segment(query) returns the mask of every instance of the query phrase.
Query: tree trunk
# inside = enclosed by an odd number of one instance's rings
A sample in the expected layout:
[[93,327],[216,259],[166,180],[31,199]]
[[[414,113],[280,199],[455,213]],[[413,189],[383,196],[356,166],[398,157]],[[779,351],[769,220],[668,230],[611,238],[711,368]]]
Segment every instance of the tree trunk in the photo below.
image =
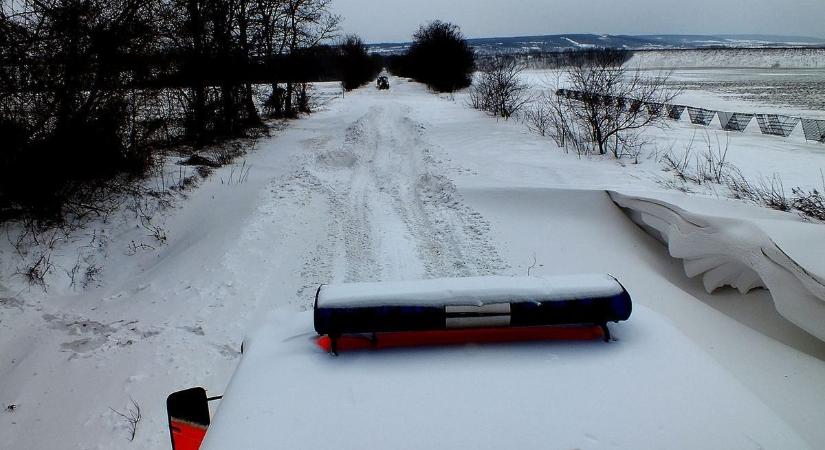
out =
[[198,0],[189,0],[188,5],[188,11],[193,44],[192,52],[188,58],[188,76],[190,79],[190,88],[194,99],[192,107],[192,122],[190,126],[189,134],[197,148],[205,144],[206,102],[206,88],[203,80],[199,73],[203,64],[202,60],[203,56],[203,24]]
[[251,83],[246,83],[244,87],[244,97],[243,101],[246,112],[246,119],[248,123],[258,125],[261,121],[258,112],[253,99],[253,88]]
[[293,89],[293,85],[292,81],[288,81],[287,83],[285,99],[285,104],[284,111],[286,116],[292,117],[294,114],[292,103]]
[[[250,58],[251,51],[248,36],[248,31],[249,17],[247,7],[249,3],[245,0],[240,2],[239,7],[238,21],[240,46],[242,50],[242,54],[244,65],[248,67]],[[247,124],[257,124],[261,122],[253,100],[253,91],[251,82],[246,82],[242,89],[242,102],[245,114],[245,120]]]

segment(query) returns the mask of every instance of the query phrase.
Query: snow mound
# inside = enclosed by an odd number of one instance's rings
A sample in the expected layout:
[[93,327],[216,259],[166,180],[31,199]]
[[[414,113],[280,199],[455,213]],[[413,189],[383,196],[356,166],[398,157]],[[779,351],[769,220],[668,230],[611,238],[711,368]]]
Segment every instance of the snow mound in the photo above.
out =
[[[755,208],[737,208],[736,214],[720,212],[729,207],[726,201],[697,200],[688,198],[672,201],[627,195],[610,191],[611,199],[623,209],[634,222],[668,247],[670,255],[683,260],[686,274],[690,277],[701,276],[705,288],[709,293],[722,286],[729,285],[745,293],[755,288],[764,287],[770,291],[777,311],[788,320],[820,339],[825,339],[825,248],[811,244],[825,242],[825,229],[820,225],[801,222],[788,215],[773,215]],[[743,210],[751,213],[742,214]]]

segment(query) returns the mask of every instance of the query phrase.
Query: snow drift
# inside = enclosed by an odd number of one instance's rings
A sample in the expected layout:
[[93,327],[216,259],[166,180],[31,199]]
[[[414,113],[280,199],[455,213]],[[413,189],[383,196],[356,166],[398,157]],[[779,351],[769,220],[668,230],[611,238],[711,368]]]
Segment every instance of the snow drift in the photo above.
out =
[[615,203],[624,209],[630,218],[647,232],[666,245],[671,256],[684,260],[685,273],[690,277],[701,275],[704,286],[709,293],[722,286],[729,285],[745,293],[755,288],[764,287],[770,291],[777,311],[787,319],[820,339],[825,341],[825,279],[823,272],[825,249],[821,245],[811,244],[825,242],[825,235],[820,226],[797,221],[790,218],[769,217],[765,212],[742,216],[742,209],[736,210],[736,217],[727,215],[714,208],[707,209],[707,203],[685,200],[678,206],[668,201],[622,194],[610,191],[610,196]]

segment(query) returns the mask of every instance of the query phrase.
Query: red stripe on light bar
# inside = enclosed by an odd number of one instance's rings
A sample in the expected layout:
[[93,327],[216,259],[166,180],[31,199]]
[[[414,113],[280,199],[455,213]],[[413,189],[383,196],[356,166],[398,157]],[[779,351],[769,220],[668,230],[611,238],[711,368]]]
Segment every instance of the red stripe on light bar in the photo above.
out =
[[173,450],[198,450],[205,436],[207,430],[206,426],[172,418],[170,424],[172,434]]
[[[597,326],[586,326],[584,327],[535,327],[513,328],[494,328],[401,332],[376,333],[374,341],[371,335],[346,335],[338,337],[336,341],[338,351],[426,346],[455,345],[471,343],[494,343],[563,340],[587,340],[604,339],[603,330]],[[316,344],[327,353],[331,350],[331,338],[327,336],[319,336]]]

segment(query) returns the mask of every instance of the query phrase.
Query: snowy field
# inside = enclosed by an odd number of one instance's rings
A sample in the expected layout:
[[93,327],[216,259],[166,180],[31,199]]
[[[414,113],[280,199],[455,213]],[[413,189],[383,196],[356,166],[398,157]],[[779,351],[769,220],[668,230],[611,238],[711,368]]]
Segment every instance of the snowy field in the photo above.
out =
[[825,49],[819,48],[807,49],[793,48],[759,49],[741,48],[737,49],[702,49],[679,51],[637,51],[628,64],[650,69],[673,68],[679,69],[692,68],[763,68],[820,69],[825,68]]
[[[821,170],[825,167],[825,144],[805,140],[801,124],[787,137],[762,135],[755,117],[743,132],[724,132],[716,116],[709,126],[693,125],[686,110],[679,121],[668,120],[664,129],[651,129],[645,133],[650,143],[640,156],[639,165],[644,168],[636,173],[668,185],[673,180],[661,171],[661,156],[669,152],[681,158],[690,146],[691,162],[708,150],[708,142],[714,153],[727,149],[727,162],[740,169],[745,176],[752,180],[775,177],[781,180],[787,192],[794,186],[823,190],[825,183]],[[685,69],[673,71],[670,84],[684,90],[674,103],[716,110],[733,112],[777,114],[816,119],[825,119],[825,107],[820,103],[818,86],[825,82],[825,70],[797,69]],[[534,95],[554,91],[556,84],[565,88],[565,81],[556,70],[531,70],[523,72],[522,79],[534,88]],[[722,82],[742,87],[761,87],[774,94],[765,94],[757,98],[740,90],[726,91],[717,87]],[[714,186],[682,185],[682,189],[710,195],[724,195]],[[780,89],[780,83],[800,84],[804,92],[815,91],[811,96],[794,96],[794,90]],[[659,75],[665,72],[650,69],[649,74]]]
[[708,91],[730,101],[745,100],[749,106],[753,105],[758,112],[774,113],[777,107],[785,112],[812,118],[825,118],[825,68],[815,69],[796,69],[769,68],[765,69],[682,69],[674,71],[672,76],[673,84],[682,87],[688,94],[695,91]]
[[[217,420],[227,423],[245,408],[231,396],[251,387],[241,379],[227,386],[240,358],[240,341],[263,323],[249,347],[272,373],[259,387],[257,402],[272,402],[267,423],[255,422],[270,437],[282,435],[287,448],[321,448],[339,440],[342,448],[422,448],[432,435],[404,424],[416,424],[444,437],[444,448],[536,448],[637,448],[816,449],[825,446],[825,344],[779,315],[769,292],[760,289],[744,294],[726,287],[708,295],[700,278],[687,278],[682,262],[617,208],[605,190],[674,198],[688,197],[671,189],[653,148],[639,163],[566,154],[516,121],[497,121],[466,107],[464,96],[437,96],[415,83],[392,77],[390,91],[377,91],[371,85],[328,103],[324,110],[275,132],[246,157],[247,177],[231,184],[240,167],[222,167],[156,221],[166,234],[165,244],[144,248],[147,231],[129,219],[98,224],[88,233],[56,249],[55,261],[72,261],[81,249],[102,268],[97,282],[85,289],[56,282],[48,291],[27,285],[15,272],[16,256],[9,242],[2,243],[0,295],[0,404],[16,406],[0,414],[0,448],[161,449],[170,447],[164,404],[168,392],[201,384],[212,394],[229,393]],[[530,267],[531,274],[612,273],[634,297],[634,316],[615,327],[616,343],[561,343],[349,355],[333,360],[312,345],[310,310],[317,285],[328,282],[394,280],[477,275],[525,275]],[[818,186],[825,159],[825,145],[762,135],[749,130],[731,138],[729,158],[749,175],[780,173],[786,185]],[[684,103],[736,109],[772,106],[698,90],[686,92]],[[694,133],[701,137],[705,130],[685,122],[652,133],[661,148],[682,149]],[[721,206],[756,208],[717,197],[713,187],[702,186],[692,194]],[[132,442],[123,416],[136,401],[142,418]],[[337,416],[317,409],[319,402],[349,413],[339,433],[318,433],[335,428]],[[478,423],[528,426],[520,440],[500,427],[480,428]],[[221,441],[223,434],[215,432],[211,448],[243,448],[243,443]],[[813,245],[800,259],[816,266],[818,249]],[[431,402],[432,382],[441,383],[445,398]],[[777,213],[770,220],[799,224],[794,214]],[[461,403],[479,390],[492,395]],[[359,432],[375,436],[370,447]]]

